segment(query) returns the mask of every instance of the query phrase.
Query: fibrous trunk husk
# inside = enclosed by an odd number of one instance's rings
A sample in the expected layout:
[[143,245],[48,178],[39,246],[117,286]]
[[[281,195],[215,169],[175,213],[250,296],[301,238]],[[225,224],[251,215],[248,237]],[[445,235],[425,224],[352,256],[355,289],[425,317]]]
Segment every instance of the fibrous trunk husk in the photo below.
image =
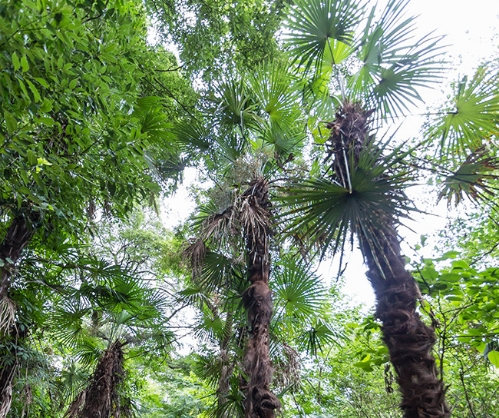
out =
[[[388,347],[391,361],[395,369],[402,396],[401,408],[405,418],[442,418],[449,417],[450,413],[445,401],[445,387],[438,375],[432,351],[436,338],[433,328],[424,324],[416,311],[417,301],[420,297],[420,292],[412,275],[405,270],[404,263],[400,250],[400,244],[395,228],[395,219],[388,214],[380,213],[378,230],[371,230],[371,235],[376,237],[376,243],[364,235],[361,228],[357,228],[361,248],[369,269],[367,275],[375,291],[377,302],[376,315],[382,322],[383,339]],[[360,151],[371,141],[368,132],[369,117],[372,112],[363,110],[360,104],[345,103],[337,112],[335,121],[328,124],[331,132],[328,142],[328,156],[325,161],[331,159],[330,167],[335,180],[345,188],[351,190],[349,167],[356,167],[359,160]]]
[[[35,212],[22,212],[13,218],[9,226],[5,237],[0,245],[0,259],[3,263],[0,267],[0,331],[2,338],[6,338],[18,342],[27,335],[20,335],[18,327],[15,326],[15,316],[16,308],[15,304],[9,297],[9,292],[14,268],[16,263],[22,255],[22,250],[28,245],[36,231],[36,226],[41,216]],[[12,390],[13,384],[19,365],[18,360],[10,364],[2,364],[0,372],[0,418],[4,418],[8,413],[10,409],[12,400]],[[13,357],[17,358],[14,352]]]
[[273,371],[269,355],[269,327],[272,310],[271,292],[268,285],[270,270],[269,239],[271,234],[269,210],[271,206],[268,196],[268,183],[263,179],[257,179],[251,183],[250,187],[243,195],[246,213],[242,215],[244,232],[246,240],[248,259],[248,278],[251,285],[242,295],[244,305],[247,310],[250,329],[251,334],[247,346],[243,364],[249,380],[245,385],[246,402],[245,407],[245,418],[274,418],[276,411],[280,406],[280,401],[270,390]]
[[89,386],[79,394],[67,410],[65,417],[70,418],[108,418],[112,417],[116,418],[120,418],[120,399],[118,391],[119,386],[124,377],[124,368],[123,370],[124,358],[121,341],[115,341],[112,345],[108,347],[99,361],[93,374]]
[[369,268],[367,275],[373,286],[377,298],[376,315],[382,324],[383,339],[389,350],[390,360],[394,367],[402,396],[401,408],[405,418],[443,418],[450,417],[450,411],[445,401],[445,390],[444,383],[438,376],[435,359],[432,352],[436,339],[434,330],[423,322],[416,311],[417,301],[421,295],[413,276],[405,269],[398,238],[394,229],[390,224],[382,233],[386,238],[382,248],[373,249],[361,238],[361,246]]

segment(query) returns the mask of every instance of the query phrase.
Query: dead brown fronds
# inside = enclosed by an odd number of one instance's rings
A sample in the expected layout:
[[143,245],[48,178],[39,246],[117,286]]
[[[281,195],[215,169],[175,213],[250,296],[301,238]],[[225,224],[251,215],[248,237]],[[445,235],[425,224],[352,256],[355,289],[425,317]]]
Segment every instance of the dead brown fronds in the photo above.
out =
[[188,260],[188,264],[192,270],[194,279],[200,276],[202,271],[202,267],[206,254],[206,245],[201,238],[191,240],[189,245],[183,252],[183,256]]
[[209,216],[203,223],[201,228],[201,232],[200,236],[205,240],[210,238],[217,239],[225,239],[230,233],[233,227],[233,207],[229,205],[229,207],[219,214],[214,214]]
[[15,326],[15,321],[16,305],[14,301],[10,298],[8,296],[4,296],[0,301],[0,334],[8,334],[13,326]]

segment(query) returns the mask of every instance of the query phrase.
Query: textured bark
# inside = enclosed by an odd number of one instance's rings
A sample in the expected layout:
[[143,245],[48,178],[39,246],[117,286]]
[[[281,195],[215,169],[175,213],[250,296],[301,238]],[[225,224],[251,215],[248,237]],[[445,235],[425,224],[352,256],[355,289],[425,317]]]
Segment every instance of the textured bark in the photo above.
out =
[[[8,229],[5,237],[0,245],[0,258],[5,264],[1,267],[0,280],[0,299],[7,297],[14,265],[20,257],[24,248],[31,240],[36,230],[35,226],[39,220],[39,215],[35,213],[28,214],[22,213],[13,219]],[[7,259],[10,259],[12,263],[8,262]]]
[[78,395],[69,408],[65,415],[67,418],[108,418],[112,417],[116,418],[120,418],[120,400],[118,392],[118,388],[124,377],[123,362],[124,364],[124,357],[121,343],[116,340],[104,353],[97,365],[88,387]]
[[[420,292],[414,279],[405,269],[394,221],[390,214],[378,213],[378,226],[368,225],[371,234],[377,238],[375,243],[363,234],[363,229],[354,224],[361,245],[361,249],[368,266],[368,277],[374,289],[377,301],[376,315],[382,322],[383,339],[389,349],[390,359],[395,369],[402,396],[401,408],[405,418],[441,418],[450,417],[450,412],[445,402],[445,387],[438,375],[432,350],[436,340],[434,330],[422,322],[416,310]],[[327,125],[332,131],[327,143],[328,153],[326,161],[331,160],[330,165],[331,173],[335,180],[352,193],[352,186],[350,182],[350,171],[352,164],[356,168],[361,150],[372,140],[368,133],[369,116],[373,112],[363,110],[360,104],[345,103],[337,112],[335,120]]]
[[246,239],[248,258],[248,279],[251,284],[242,296],[244,306],[247,310],[251,335],[247,345],[246,352],[243,363],[248,379],[245,389],[246,398],[245,413],[245,418],[274,418],[276,410],[280,407],[280,402],[270,390],[273,370],[269,356],[269,327],[272,310],[271,292],[268,285],[270,270],[269,239],[271,234],[269,209],[271,205],[268,196],[268,183],[262,179],[258,179],[251,184],[249,189],[242,195],[247,205],[245,210],[252,214],[246,217],[247,221],[243,221],[244,232]]
[[[11,284],[12,275],[15,270],[15,265],[21,256],[24,248],[28,245],[36,231],[36,226],[40,218],[38,213],[33,212],[29,213],[22,213],[14,217],[0,246],[0,260],[4,261],[0,269],[0,330],[6,334],[1,337],[15,341],[17,345],[26,335],[20,335],[18,327],[14,326],[15,304],[9,298],[9,292]],[[1,363],[0,376],[0,418],[4,418],[10,410],[12,399],[12,391],[13,383],[19,367],[19,362],[15,361],[7,365]],[[16,353],[11,353],[12,357],[17,358]]]
[[445,389],[443,381],[439,379],[432,349],[436,340],[434,330],[423,322],[416,311],[417,301],[421,294],[412,275],[404,269],[404,261],[400,253],[399,241],[393,226],[387,225],[383,233],[386,238],[383,243],[383,248],[372,250],[360,236],[361,246],[369,268],[367,275],[374,288],[377,300],[376,315],[382,323],[383,339],[389,350],[390,360],[394,367],[402,396],[401,408],[405,418],[444,418],[452,416],[445,402]]

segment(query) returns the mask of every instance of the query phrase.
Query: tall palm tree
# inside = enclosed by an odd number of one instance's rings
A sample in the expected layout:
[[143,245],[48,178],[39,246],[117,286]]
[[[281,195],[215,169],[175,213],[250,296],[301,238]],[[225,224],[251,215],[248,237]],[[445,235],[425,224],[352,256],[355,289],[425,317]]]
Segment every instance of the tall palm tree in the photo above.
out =
[[441,70],[438,60],[439,38],[426,36],[415,42],[410,40],[414,32],[413,19],[402,16],[408,0],[391,0],[379,15],[375,8],[369,11],[357,2],[349,0],[299,1],[291,8],[286,37],[290,53],[295,56],[297,65],[312,75],[314,82],[309,84],[309,96],[316,100],[336,92],[327,85],[336,85],[337,104],[335,113],[326,115],[320,107],[311,107],[313,116],[331,120],[326,126],[331,132],[325,143],[326,155],[320,177],[305,181],[286,191],[283,201],[292,208],[288,213],[295,216],[294,229],[324,243],[323,255],[329,245],[334,251],[343,251],[349,232],[356,237],[368,268],[367,275],[376,294],[376,316],[382,323],[382,330],[396,373],[402,396],[401,408],[406,418],[447,417],[451,415],[444,398],[446,388],[438,376],[432,351],[435,340],[434,330],[423,323],[416,309],[420,294],[414,279],[404,266],[397,229],[399,221],[411,207],[402,189],[411,177],[401,162],[405,156],[400,147],[377,141],[371,127],[374,115],[380,121],[410,110],[410,105],[421,98],[416,88],[437,81]]
[[[209,119],[211,123],[210,136],[217,138],[208,148],[207,165],[216,169],[216,186],[211,194],[213,204],[205,209],[199,221],[198,239],[189,247],[194,273],[194,282],[202,287],[214,289],[221,294],[235,292],[239,293],[247,315],[246,326],[240,323],[236,312],[227,312],[225,325],[231,320],[239,331],[247,328],[248,337],[238,349],[244,352],[243,359],[239,361],[241,373],[239,384],[245,395],[244,412],[245,417],[273,417],[281,402],[270,390],[272,371],[269,349],[272,304],[269,280],[271,273],[271,242],[273,226],[268,180],[283,170],[284,165],[298,156],[304,137],[297,93],[291,88],[293,80],[285,63],[278,62],[273,65],[263,65],[252,74],[224,82],[211,94]],[[230,397],[237,401],[227,384],[230,372],[235,370],[234,364],[227,363],[219,369],[218,416],[223,416],[232,407],[226,402]],[[177,128],[185,143],[203,144],[202,130],[190,125]],[[225,333],[221,338],[220,361],[228,361],[229,341]],[[222,278],[222,270],[230,271],[229,277]],[[217,312],[214,316],[218,319],[222,316]]]

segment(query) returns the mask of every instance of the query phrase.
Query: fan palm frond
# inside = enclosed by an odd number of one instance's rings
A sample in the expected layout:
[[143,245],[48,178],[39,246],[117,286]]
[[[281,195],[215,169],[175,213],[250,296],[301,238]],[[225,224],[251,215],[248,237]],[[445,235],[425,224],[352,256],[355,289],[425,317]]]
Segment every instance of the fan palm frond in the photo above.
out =
[[[360,150],[359,161],[355,165],[353,156],[349,158],[349,170],[351,189],[342,186],[328,179],[312,179],[301,182],[287,189],[278,199],[283,206],[284,216],[292,218],[290,226],[287,231],[291,236],[296,232],[307,237],[313,241],[320,239],[323,243],[322,256],[331,248],[333,253],[342,251],[350,233],[353,241],[353,233],[362,232],[374,242],[378,241],[375,236],[377,230],[383,230],[386,220],[407,217],[407,211],[414,210],[402,190],[410,178],[405,171],[393,171],[402,159],[400,147],[385,157],[381,157],[381,149],[370,144]],[[350,156],[356,150],[351,149]]]
[[364,99],[368,108],[376,109],[382,118],[388,115],[398,115],[407,110],[409,105],[422,100],[417,89],[439,81],[444,68],[439,58],[443,48],[440,44],[442,37],[429,34],[416,41],[413,40],[415,28],[413,17],[404,17],[405,9],[409,0],[389,0],[380,19],[375,22],[375,7],[372,9],[361,37],[357,42],[357,56],[362,64],[360,68],[349,80],[349,87],[355,99]]
[[220,127],[225,128],[237,128],[242,135],[245,135],[246,127],[254,123],[255,117],[255,106],[251,100],[251,96],[248,92],[248,87],[246,82],[241,79],[230,79],[221,83],[217,87],[214,102],[217,107],[216,114],[220,122]]
[[331,57],[336,56],[332,48],[341,46],[334,41],[338,41],[348,45],[352,44],[356,26],[361,20],[366,7],[353,0],[341,0],[337,1],[329,0],[322,1],[318,0],[309,1],[305,0],[300,0],[295,2],[289,11],[284,37],[285,42],[291,54],[299,65],[303,65],[307,72],[314,64],[319,71],[326,49]]
[[428,131],[429,141],[438,141],[441,154],[447,155],[453,153],[467,154],[468,150],[473,150],[481,147],[485,140],[495,137],[499,134],[499,102],[497,98],[499,94],[499,78],[496,70],[491,66],[484,65],[479,67],[472,79],[469,82],[467,77],[463,77],[456,85],[456,93],[452,100],[452,104],[448,111],[430,122],[430,127]]
[[272,282],[272,288],[275,296],[274,301],[276,314],[275,320],[280,321],[284,321],[288,318],[296,318],[304,320],[310,320],[316,316],[322,304],[326,299],[326,291],[319,278],[311,270],[311,266],[297,261],[295,257],[286,257],[277,262],[274,272],[274,279]]
[[173,134],[175,134],[177,142],[179,143],[183,151],[208,151],[211,146],[213,133],[208,123],[203,123],[198,120],[191,120],[183,119],[174,123],[172,130]]
[[306,351],[312,355],[317,355],[318,351],[321,351],[323,347],[327,347],[333,344],[340,344],[340,341],[345,338],[342,333],[336,330],[329,324],[328,324],[318,317],[312,324],[310,328],[301,335],[298,341],[306,350]]
[[234,277],[234,264],[231,258],[223,254],[211,251],[207,251],[202,269],[202,273],[198,279],[198,285],[207,292],[211,292],[217,289],[225,289],[233,287]]
[[499,159],[493,156],[487,155],[487,149],[482,147],[469,155],[463,163],[459,166],[455,172],[445,178],[438,199],[446,198],[448,205],[451,205],[453,199],[456,206],[462,201],[465,195],[475,202],[490,202],[493,195],[497,192],[497,188],[491,185],[489,181],[499,179],[499,175],[495,174],[499,168]]

